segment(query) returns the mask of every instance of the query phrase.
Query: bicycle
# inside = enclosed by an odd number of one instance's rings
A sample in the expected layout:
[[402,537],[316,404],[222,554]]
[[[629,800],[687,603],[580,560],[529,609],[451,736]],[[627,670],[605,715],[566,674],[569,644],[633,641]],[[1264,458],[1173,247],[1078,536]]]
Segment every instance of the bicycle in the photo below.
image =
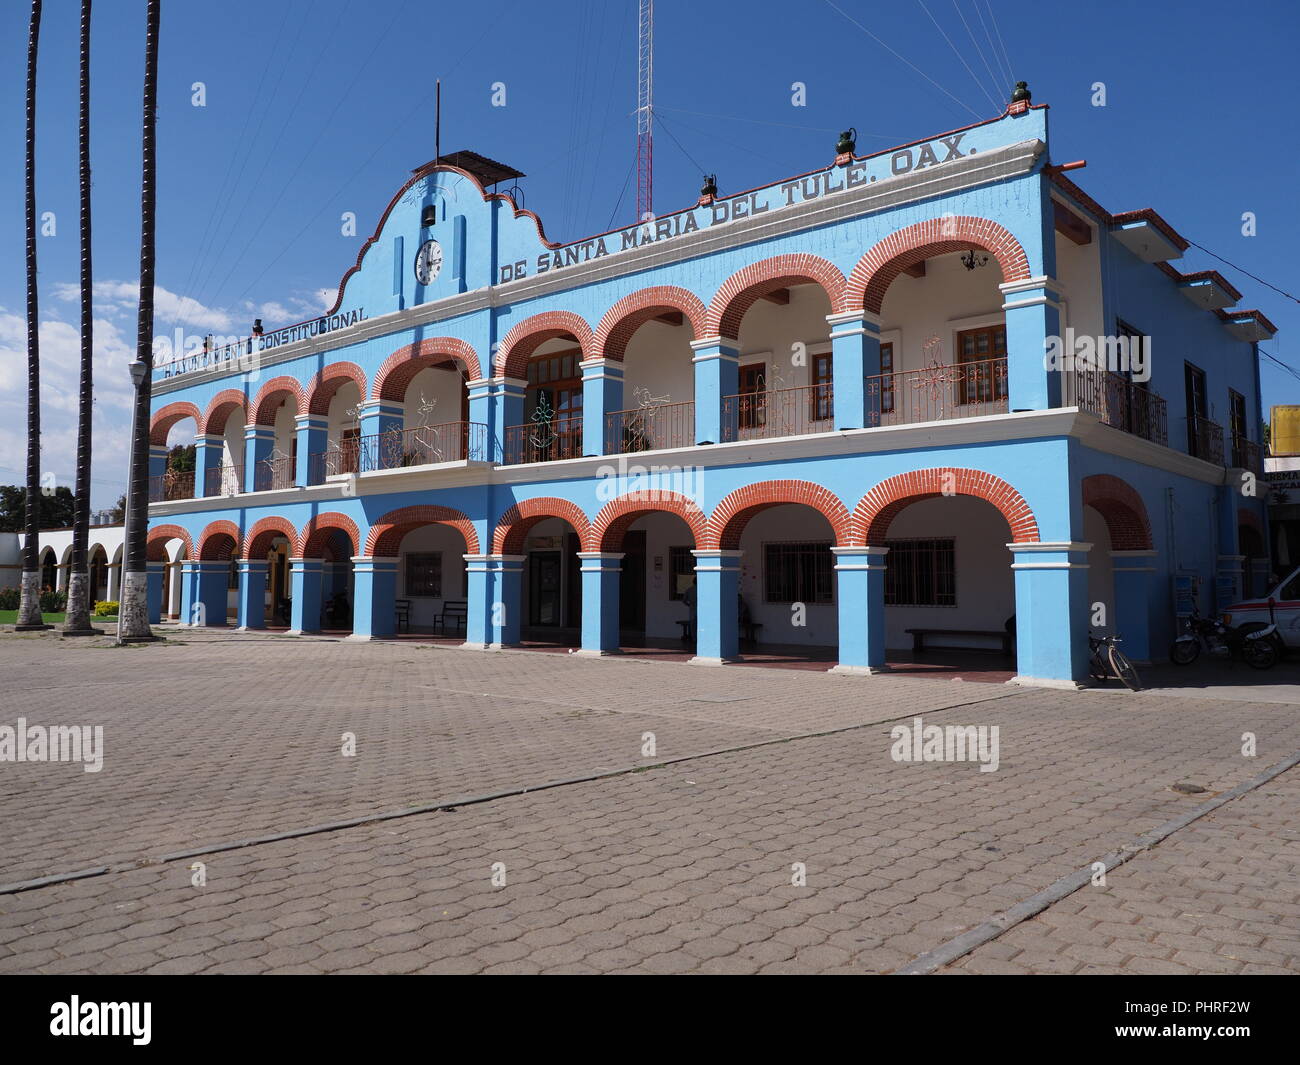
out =
[[1089,633],[1090,659],[1089,670],[1091,678],[1101,685],[1105,685],[1112,675],[1131,691],[1141,691],[1141,682],[1136,669],[1131,662],[1118,647],[1119,637],[1112,635],[1098,637]]

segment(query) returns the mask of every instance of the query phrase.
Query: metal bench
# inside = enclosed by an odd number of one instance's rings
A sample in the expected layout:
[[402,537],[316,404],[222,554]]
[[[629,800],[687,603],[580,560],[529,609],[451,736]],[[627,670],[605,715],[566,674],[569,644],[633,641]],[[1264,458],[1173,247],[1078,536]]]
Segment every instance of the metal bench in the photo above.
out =
[[396,617],[395,630],[397,633],[410,632],[410,611],[411,607],[410,600],[406,599],[398,599],[395,604],[396,608]]
[[[445,601],[441,612],[434,619],[435,634],[445,636],[451,635],[464,637],[466,633],[468,611],[467,606],[467,601]],[[448,632],[450,626],[454,631]]]
[[[913,654],[924,654],[926,638],[932,636],[977,637],[999,640],[1001,653],[1008,656],[1012,653],[1011,648],[1012,634],[1004,630],[984,630],[933,628],[909,628],[904,630],[913,637]],[[964,650],[982,650],[991,651],[991,648],[960,648]]]

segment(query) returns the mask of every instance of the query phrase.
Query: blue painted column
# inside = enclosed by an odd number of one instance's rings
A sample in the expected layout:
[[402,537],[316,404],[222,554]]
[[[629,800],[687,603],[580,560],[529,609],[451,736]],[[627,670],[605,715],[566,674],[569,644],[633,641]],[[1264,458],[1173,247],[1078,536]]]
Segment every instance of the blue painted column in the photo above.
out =
[[1016,613],[1017,684],[1076,689],[1088,682],[1088,635],[1091,613],[1087,585],[1089,544],[1077,542],[1036,542],[1007,544],[1013,555]]
[[582,592],[581,655],[596,656],[618,653],[620,648],[619,633],[620,606],[619,597],[622,553],[596,552],[578,552],[581,569]]
[[1155,569],[1153,561],[1156,552],[1147,550],[1111,551],[1114,600],[1114,615],[1112,630],[1122,639],[1121,648],[1134,663],[1146,664],[1151,661],[1151,583]]
[[[474,457],[491,462],[501,462],[501,435],[497,419],[497,409],[492,397],[492,381],[488,379],[479,379],[467,382],[468,396],[468,420],[486,427],[485,453]],[[471,445],[474,438],[471,430]]]
[[839,662],[829,672],[844,674],[875,674],[886,670],[885,610],[884,595],[887,547],[832,547],[836,562],[839,647]]
[[[195,569],[195,602],[188,618],[189,623],[213,627],[225,627],[227,623],[227,609],[230,560],[214,560],[193,562]],[[197,612],[198,607],[202,608],[201,612]]]
[[500,458],[494,460],[505,463],[516,463],[520,461],[520,440],[517,435],[512,437],[509,430],[523,424],[527,383],[525,379],[509,378],[493,378],[491,385],[491,399],[495,413],[496,445]]
[[291,633],[296,635],[319,631],[321,627],[323,560],[318,558],[292,557],[288,559],[290,567],[291,606]]
[[165,561],[147,561],[147,600],[148,618],[151,624],[157,624],[162,621],[163,609],[163,593],[165,568],[169,564]]
[[188,626],[194,623],[198,589],[197,573],[199,564],[195,561],[183,560],[179,567],[179,578],[181,582],[180,615],[178,619],[178,624]]
[[361,556],[353,558],[354,597],[353,620],[353,632],[349,639],[368,640],[392,636],[395,631],[395,607],[398,559],[390,557],[372,557]]
[[496,648],[518,645],[521,641],[522,623],[522,577],[524,556],[519,555],[492,556],[492,599],[490,605],[490,646]]
[[467,615],[465,647],[482,650],[487,648],[491,641],[492,601],[493,572],[490,563],[492,556],[484,555],[465,554]]
[[[605,427],[606,415],[623,409],[623,393],[624,365],[622,361],[603,358],[594,358],[580,362],[583,379],[583,453],[588,456],[604,455],[607,451]],[[620,434],[616,434],[609,449],[610,453],[621,453]]]
[[1001,284],[1006,329],[1008,410],[1013,411],[1041,410],[1062,406],[1063,384],[1072,364],[1072,359],[1060,361],[1054,366],[1049,366],[1047,340],[1061,335],[1059,289],[1053,278],[1041,277]]
[[265,560],[241,559],[238,564],[239,578],[239,590],[237,620],[237,626],[240,631],[265,629],[265,599],[268,565]]
[[696,656],[690,661],[694,664],[718,665],[735,660],[739,657],[739,577],[741,550],[692,550],[695,560],[697,613]]
[[704,445],[737,439],[738,412],[733,409],[728,420],[733,424],[724,424],[723,398],[736,395],[739,388],[738,363],[738,345],[736,341],[715,337],[695,340],[691,344],[693,352],[696,442]]
[[215,481],[218,475],[215,471],[219,470],[223,464],[224,452],[224,441],[221,435],[202,435],[195,438],[196,451],[195,460],[195,478],[194,497],[199,498],[215,493],[208,489],[217,487]]
[[372,438],[393,432],[399,432],[405,428],[404,405],[384,400],[366,400],[358,404],[359,425],[361,453],[358,462],[358,472],[368,472],[381,468],[379,463],[382,452],[377,441]]
[[316,455],[323,455],[328,446],[328,420],[325,416],[308,414],[295,416],[295,429],[297,448],[295,475],[295,485],[305,486],[324,482],[323,459],[316,459]]
[[837,429],[854,429],[878,424],[880,396],[879,381],[868,382],[880,374],[880,318],[864,310],[829,314],[826,319],[831,328],[832,356],[832,389],[834,421]]
[[251,492],[257,491],[257,473],[260,464],[270,458],[275,446],[275,430],[273,426],[253,424],[245,426],[244,492]]

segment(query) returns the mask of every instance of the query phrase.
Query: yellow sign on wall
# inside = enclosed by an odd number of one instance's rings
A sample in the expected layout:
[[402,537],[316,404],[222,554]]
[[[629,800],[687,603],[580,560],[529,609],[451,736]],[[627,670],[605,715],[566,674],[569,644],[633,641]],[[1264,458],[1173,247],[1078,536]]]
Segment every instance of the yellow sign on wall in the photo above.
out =
[[1300,455],[1300,405],[1272,406],[1270,421],[1270,451],[1272,455]]

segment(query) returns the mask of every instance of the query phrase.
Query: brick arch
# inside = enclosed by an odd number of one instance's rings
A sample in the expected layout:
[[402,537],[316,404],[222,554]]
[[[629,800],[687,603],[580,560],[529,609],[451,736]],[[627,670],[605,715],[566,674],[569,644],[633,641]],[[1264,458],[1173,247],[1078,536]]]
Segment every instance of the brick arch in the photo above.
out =
[[411,381],[421,370],[451,360],[460,362],[465,368],[468,380],[479,380],[482,376],[479,358],[473,347],[464,341],[449,337],[435,337],[425,339],[397,350],[385,360],[375,375],[371,388],[370,398],[401,402]]
[[194,559],[193,545],[189,532],[180,526],[168,524],[153,527],[148,531],[146,545],[146,560],[151,561],[166,561],[165,553],[166,543],[173,539],[179,539],[184,543],[186,559]]
[[327,364],[315,374],[308,388],[305,402],[307,414],[327,416],[331,402],[339,389],[349,382],[355,383],[358,387],[360,399],[365,399],[367,390],[367,380],[364,371],[354,363],[346,361]]
[[1007,521],[1014,543],[1037,542],[1040,538],[1035,516],[1021,495],[1009,484],[1000,478],[982,471],[964,468],[930,468],[893,476],[879,483],[864,496],[853,511],[853,545],[882,546],[890,524],[895,516],[908,506],[923,499],[946,495],[963,495],[982,499],[997,507]]
[[612,500],[603,507],[591,524],[584,545],[585,551],[617,551],[621,549],[624,535],[633,523],[647,514],[661,512],[674,514],[684,520],[691,530],[694,545],[699,548],[705,539],[707,523],[704,513],[694,501],[678,493],[653,490],[629,493]]
[[290,555],[298,555],[299,539],[297,531],[291,522],[281,516],[270,516],[259,519],[245,535],[242,557],[254,560],[261,560],[266,556],[275,537],[283,535],[290,542]]
[[298,550],[302,557],[315,558],[322,557],[329,534],[335,531],[343,532],[348,537],[352,556],[360,555],[361,546],[361,535],[357,525],[353,519],[344,514],[336,512],[324,512],[314,516],[305,524],[298,537]]
[[1105,520],[1109,531],[1112,550],[1150,550],[1153,545],[1150,525],[1145,505],[1139,494],[1124,480],[1109,474],[1095,474],[1082,480],[1082,503],[1099,512]]
[[177,423],[187,418],[193,418],[197,433],[202,423],[202,415],[196,405],[190,402],[181,401],[167,404],[155,412],[151,418],[149,440],[151,445],[166,446],[169,430]]
[[582,510],[575,504],[567,500],[551,497],[538,497],[518,502],[507,509],[498,521],[492,535],[492,550],[494,554],[504,554],[517,555],[522,553],[526,535],[533,526],[548,518],[560,518],[566,521],[574,528],[582,545],[589,542],[590,529],[588,520]]
[[210,402],[200,421],[200,433],[205,435],[212,434],[220,434],[225,431],[230,415],[237,409],[245,411],[246,422],[247,397],[241,390],[227,389],[218,393]]
[[437,505],[416,505],[397,509],[384,515],[370,528],[366,541],[366,555],[392,557],[398,554],[401,541],[409,532],[428,524],[440,524],[454,528],[460,532],[465,541],[467,554],[478,554],[480,550],[478,535],[471,520],[464,512],[454,508]]
[[798,284],[819,284],[827,294],[834,312],[845,310],[846,281],[841,271],[827,260],[808,254],[787,254],[766,259],[742,268],[725,281],[713,298],[708,308],[703,335],[737,339],[743,316],[757,300],[775,291]]
[[570,335],[577,339],[584,359],[599,355],[591,328],[582,316],[566,311],[548,311],[531,316],[515,325],[500,342],[495,364],[497,375],[522,379],[526,374],[528,361],[535,351],[548,340]]
[[709,518],[701,548],[737,550],[745,527],[756,514],[770,507],[789,504],[807,505],[821,513],[832,527],[837,547],[851,543],[851,516],[846,506],[832,491],[811,482],[799,480],[772,480],[745,486],[729,494],[715,507]]
[[1030,275],[1027,255],[1018,240],[1004,227],[989,219],[972,216],[948,216],[929,219],[901,229],[882,239],[861,258],[850,274],[846,287],[846,302],[851,309],[864,308],[874,314],[880,313],[886,291],[901,272],[930,257],[975,248],[987,251],[998,262],[1005,282],[1028,279]]
[[[238,526],[228,520],[218,520],[207,525],[201,533],[198,548],[198,558],[205,561],[218,560],[227,560],[238,557],[241,541],[241,534]],[[226,549],[223,542],[227,536],[231,542],[231,547]]]
[[653,286],[634,292],[617,301],[603,317],[595,333],[595,354],[622,361],[631,338],[642,325],[670,311],[678,311],[690,323],[695,339],[705,335],[707,311],[702,301],[689,290],[676,286]]
[[288,393],[293,399],[295,415],[304,413],[305,409],[304,395],[301,384],[295,379],[287,376],[278,376],[266,382],[258,392],[255,399],[248,409],[249,424],[270,425],[272,421],[275,408],[279,405],[280,397]]

